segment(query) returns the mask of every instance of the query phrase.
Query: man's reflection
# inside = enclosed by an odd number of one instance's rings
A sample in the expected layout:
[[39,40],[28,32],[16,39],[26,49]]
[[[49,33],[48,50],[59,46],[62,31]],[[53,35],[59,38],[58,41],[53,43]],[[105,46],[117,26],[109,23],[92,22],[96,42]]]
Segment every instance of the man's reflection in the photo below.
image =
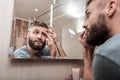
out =
[[56,36],[56,34],[54,30],[55,29],[50,28],[52,29],[49,30],[47,25],[43,22],[42,23],[35,21],[32,25],[28,30],[27,37],[27,46],[23,46],[16,50],[15,51],[12,56],[15,58],[39,58],[47,56],[54,58],[56,55],[56,47],[58,50],[59,54],[61,57],[65,57],[66,56],[64,51],[62,47],[61,46],[61,45]]

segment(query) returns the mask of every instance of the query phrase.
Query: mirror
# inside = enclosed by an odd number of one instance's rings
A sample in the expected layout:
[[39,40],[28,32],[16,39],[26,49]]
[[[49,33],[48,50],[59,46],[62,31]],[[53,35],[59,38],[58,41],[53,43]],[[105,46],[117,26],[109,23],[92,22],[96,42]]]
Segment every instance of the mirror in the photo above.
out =
[[[53,22],[52,24],[54,28],[58,39],[61,43],[62,47],[63,48],[66,55],[67,55],[66,59],[83,59],[83,50],[82,46],[79,41],[79,32],[81,32],[83,30],[82,27],[84,20],[85,5],[86,1],[84,0],[15,0],[14,8],[13,21],[11,33],[10,47],[9,50],[9,55],[10,57],[12,53],[13,54],[14,51],[22,46],[27,45],[27,35],[28,29],[32,22],[35,20],[42,22],[45,22],[49,27],[50,23],[50,19],[51,13],[50,15],[51,8],[50,10],[50,5],[53,4]],[[57,51],[56,57],[59,57],[59,55]]]

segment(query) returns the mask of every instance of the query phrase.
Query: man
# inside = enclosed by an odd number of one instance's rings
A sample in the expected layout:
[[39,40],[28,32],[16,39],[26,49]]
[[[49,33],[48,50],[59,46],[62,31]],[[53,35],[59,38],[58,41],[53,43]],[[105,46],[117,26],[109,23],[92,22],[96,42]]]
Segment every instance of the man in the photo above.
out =
[[[86,18],[83,26],[85,29],[85,31],[80,34],[80,41],[84,47],[84,80],[120,80],[120,0],[89,0],[87,4],[86,14]],[[96,50],[95,49],[96,46],[99,46]]]
[[[17,58],[38,58],[46,56],[55,57],[56,53],[56,45],[54,41],[55,38],[56,40],[56,37],[55,32],[48,30],[48,26],[44,23],[43,22],[41,23],[35,21],[32,25],[28,30],[27,38],[28,42],[27,46],[24,46],[16,50],[13,54],[14,57]],[[61,53],[60,52],[61,56],[65,57],[67,55],[62,55],[66,53],[62,53],[63,52],[65,51],[63,50],[61,46],[62,45],[57,45],[61,48],[57,48],[59,49],[57,50],[61,49],[60,50],[62,49]]]

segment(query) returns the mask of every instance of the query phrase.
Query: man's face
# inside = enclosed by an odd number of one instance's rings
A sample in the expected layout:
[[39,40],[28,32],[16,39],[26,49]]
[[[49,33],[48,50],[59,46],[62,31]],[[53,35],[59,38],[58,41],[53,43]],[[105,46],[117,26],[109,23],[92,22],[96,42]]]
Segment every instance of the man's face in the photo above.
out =
[[94,46],[99,45],[105,42],[108,37],[109,30],[108,29],[106,22],[105,15],[101,12],[100,8],[97,8],[97,3],[98,2],[94,1],[90,3],[87,9],[86,14],[86,18],[84,26],[86,33],[86,39],[87,43]]
[[29,43],[28,41],[28,43],[32,49],[37,50],[42,50],[44,47],[46,43],[46,39],[47,37],[45,33],[46,32],[46,28],[41,27],[37,26],[32,27],[29,31],[28,36]]

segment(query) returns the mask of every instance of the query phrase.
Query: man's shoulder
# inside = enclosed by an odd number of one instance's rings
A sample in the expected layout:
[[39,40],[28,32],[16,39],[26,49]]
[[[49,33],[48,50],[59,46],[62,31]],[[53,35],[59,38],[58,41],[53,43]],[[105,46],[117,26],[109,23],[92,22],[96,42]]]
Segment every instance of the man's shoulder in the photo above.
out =
[[98,52],[101,51],[99,52],[103,51],[105,52],[106,51],[116,50],[120,50],[119,45],[120,47],[120,33],[118,34],[117,34],[110,38],[97,48],[96,51]]
[[111,60],[120,65],[119,58],[120,60],[120,35],[115,35],[117,36],[114,36],[110,39],[108,40],[103,44],[99,47],[98,48],[95,52],[95,54],[97,54],[105,57]]
[[19,52],[26,51],[26,46],[23,46],[21,47],[17,49],[16,49],[14,53]]
[[120,66],[119,68],[120,65],[116,64],[116,62],[109,59],[104,56],[103,56],[96,54],[96,56],[94,56],[93,63],[93,76],[94,74],[93,78],[95,78],[92,80],[120,80],[120,75],[119,77],[120,71]]
[[19,48],[14,51],[13,55],[17,58],[17,57],[20,58],[26,58],[24,57],[28,56],[28,52],[26,46],[23,46]]

